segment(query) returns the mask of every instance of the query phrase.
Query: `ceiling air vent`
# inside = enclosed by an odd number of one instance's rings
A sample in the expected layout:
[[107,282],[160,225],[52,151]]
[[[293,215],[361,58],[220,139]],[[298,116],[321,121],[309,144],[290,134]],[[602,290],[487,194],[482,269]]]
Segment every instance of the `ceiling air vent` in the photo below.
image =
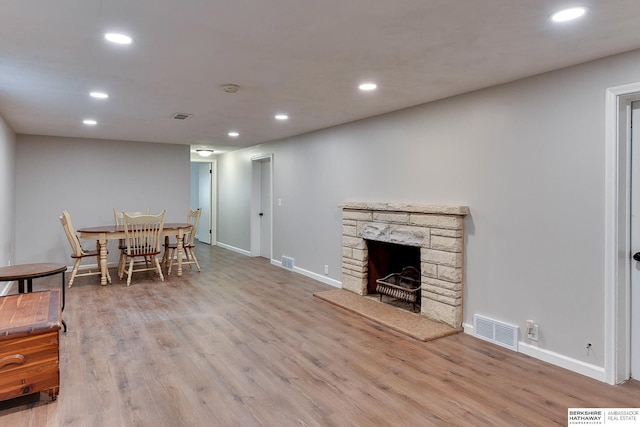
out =
[[174,113],[172,116],[172,118],[180,120],[185,120],[192,117],[193,115],[194,114],[184,113]]

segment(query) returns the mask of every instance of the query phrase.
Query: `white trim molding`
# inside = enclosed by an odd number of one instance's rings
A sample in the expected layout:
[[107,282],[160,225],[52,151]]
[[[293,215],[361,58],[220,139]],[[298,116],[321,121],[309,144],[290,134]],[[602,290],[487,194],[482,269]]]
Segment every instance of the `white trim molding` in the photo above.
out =
[[630,220],[629,200],[630,196],[629,173],[629,117],[631,100],[640,99],[640,82],[606,89],[605,124],[605,162],[604,239],[605,249],[604,272],[604,376],[603,380],[610,384],[617,384],[629,378],[630,372],[630,262],[629,258],[630,250],[629,242]]
[[217,242],[216,245],[222,248],[241,254],[247,256],[252,256],[251,252],[244,249],[238,248],[237,247],[226,244],[225,243]]
[[[315,280],[337,288],[342,288],[342,284],[341,282],[323,275],[315,273],[311,271],[307,270],[294,266],[293,272],[297,273]],[[279,267],[283,268],[281,261],[276,260],[271,258],[271,264]]]

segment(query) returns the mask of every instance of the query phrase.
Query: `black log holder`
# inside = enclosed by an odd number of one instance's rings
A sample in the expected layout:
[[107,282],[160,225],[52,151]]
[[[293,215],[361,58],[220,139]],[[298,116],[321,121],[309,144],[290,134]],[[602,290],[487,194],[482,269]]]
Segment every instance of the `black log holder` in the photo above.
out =
[[420,272],[417,268],[410,266],[403,268],[400,273],[393,273],[388,275],[383,278],[376,280],[377,285],[376,292],[380,294],[380,301],[382,301],[382,296],[385,295],[395,299],[411,303],[413,304],[413,311],[416,312],[417,305],[420,303],[420,291],[421,287]]

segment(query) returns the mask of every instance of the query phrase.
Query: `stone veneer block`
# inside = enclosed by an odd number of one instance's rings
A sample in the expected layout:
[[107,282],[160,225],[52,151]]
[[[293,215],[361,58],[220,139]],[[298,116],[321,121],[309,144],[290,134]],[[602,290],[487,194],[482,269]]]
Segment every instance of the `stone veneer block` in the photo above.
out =
[[373,221],[388,222],[392,223],[407,224],[409,223],[409,217],[410,217],[409,213],[399,213],[377,212],[373,212]]
[[371,221],[373,218],[373,213],[369,211],[370,212],[356,211],[352,211],[344,210],[343,213],[343,220]]
[[363,250],[359,249],[353,249],[351,258],[360,262],[367,263],[368,261],[368,251]]
[[449,252],[462,252],[463,242],[462,238],[458,238],[438,236],[431,236],[430,246],[431,248]]
[[444,215],[416,214],[412,214],[410,220],[410,224],[418,226],[447,229],[463,229],[463,217]]
[[438,267],[437,265],[423,262],[421,264],[421,274],[424,276],[432,278],[438,278]]
[[429,229],[423,229],[407,226],[396,226],[391,228],[389,233],[388,242],[397,244],[420,247],[428,247],[430,242],[430,233]]
[[425,297],[430,294],[433,299],[440,301],[445,302],[451,305],[456,305],[458,301],[462,295],[462,291],[456,291],[440,288],[435,286],[427,285],[423,285],[422,292],[425,292]]
[[423,249],[421,252],[421,261],[430,263],[435,264],[458,268],[462,268],[462,262],[463,258],[461,253],[447,252],[438,250],[428,249]]
[[343,272],[349,274],[353,276],[360,277],[364,276],[367,271],[367,265],[362,265],[364,264],[356,262],[355,260],[345,259],[342,263]]
[[463,231],[460,229],[449,229],[431,228],[431,236],[453,237],[463,237]]
[[343,274],[342,288],[360,295],[365,295],[366,293],[367,281],[365,277],[365,279],[361,279],[350,276],[344,276]]
[[430,233],[429,228],[422,228],[398,225],[392,225],[385,223],[372,223],[361,223],[362,227],[360,228],[359,235],[362,239],[379,241],[404,245],[420,247],[429,247]]
[[452,290],[454,291],[458,291],[462,289],[462,282],[455,283],[433,278],[425,277],[423,282],[423,286],[425,285],[429,285],[444,289]]
[[343,236],[343,246],[355,249],[366,249],[366,242],[362,239],[357,237]]
[[439,265],[441,266],[437,266],[437,272],[436,276],[431,276],[442,280],[450,282],[461,283],[463,278],[462,275],[462,268],[455,268]]
[[460,328],[462,324],[462,311],[461,306],[456,307],[437,301],[426,298],[422,298],[421,305],[422,314],[426,317],[432,320],[445,323],[454,328]]
[[350,226],[352,225],[343,225],[343,236],[356,237],[357,237],[357,230],[356,225]]
[[359,224],[358,234],[360,238],[368,240],[388,241],[388,236],[390,232],[390,226],[385,223],[380,223],[368,222]]

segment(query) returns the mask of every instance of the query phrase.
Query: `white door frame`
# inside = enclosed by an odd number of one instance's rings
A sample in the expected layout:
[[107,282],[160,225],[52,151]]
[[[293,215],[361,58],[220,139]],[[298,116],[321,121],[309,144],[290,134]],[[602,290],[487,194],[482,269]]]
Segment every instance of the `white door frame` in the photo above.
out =
[[259,162],[269,161],[270,165],[270,179],[271,205],[271,213],[269,224],[266,225],[270,228],[271,243],[269,242],[271,257],[273,257],[273,168],[273,154],[256,155],[251,158],[252,162],[252,186],[251,209],[251,216],[250,223],[251,231],[250,235],[251,256],[260,256],[261,250],[261,235],[260,231],[261,227],[261,221],[258,214],[261,206],[261,170],[262,164]]
[[630,270],[631,266],[630,217],[630,139],[631,101],[640,100],[640,82],[610,88],[606,90],[605,144],[605,215],[604,306],[604,342],[605,346],[604,359],[604,380],[610,384],[618,384],[630,378],[631,352],[631,320],[630,316],[631,300],[630,292],[631,288]]
[[[197,162],[198,172],[198,191],[199,195],[198,200],[198,206],[192,206],[192,209],[200,207],[202,210],[203,215],[201,217],[199,225],[196,231],[196,237],[200,242],[210,244],[212,243],[211,220],[212,194],[212,163],[208,162]],[[206,180],[204,174],[207,172],[206,176]]]

